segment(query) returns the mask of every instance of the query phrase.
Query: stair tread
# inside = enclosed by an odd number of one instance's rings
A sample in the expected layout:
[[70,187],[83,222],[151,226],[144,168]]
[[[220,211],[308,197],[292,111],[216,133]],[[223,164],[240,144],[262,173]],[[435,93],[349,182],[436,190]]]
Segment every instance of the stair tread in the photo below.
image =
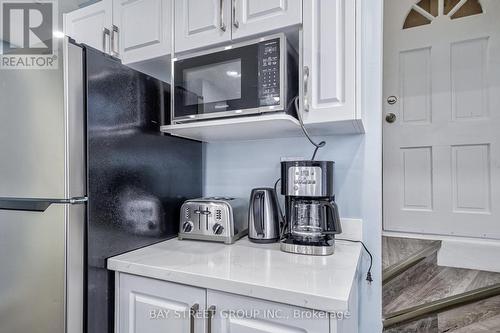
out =
[[392,328],[384,329],[383,333],[424,333],[422,332],[431,333],[438,333],[438,315],[432,315],[427,317],[393,327]]
[[441,241],[429,240],[425,240],[405,238],[389,237],[383,237],[382,244],[383,249],[382,251],[383,255],[382,262],[383,269],[390,267],[405,260],[414,254],[424,249],[440,242]]
[[384,313],[385,315],[416,306],[483,287],[492,285],[500,282],[500,274],[496,273],[481,271],[448,267],[443,267],[437,266],[437,255],[434,254],[408,270],[404,273],[384,286]]
[[453,333],[494,332],[500,332],[500,296],[496,296],[490,298],[449,310],[438,314],[438,324],[439,332]]
[[434,333],[500,333],[500,296],[496,296],[466,305],[437,314],[435,314],[393,327],[384,330],[384,333],[422,333],[420,332]]

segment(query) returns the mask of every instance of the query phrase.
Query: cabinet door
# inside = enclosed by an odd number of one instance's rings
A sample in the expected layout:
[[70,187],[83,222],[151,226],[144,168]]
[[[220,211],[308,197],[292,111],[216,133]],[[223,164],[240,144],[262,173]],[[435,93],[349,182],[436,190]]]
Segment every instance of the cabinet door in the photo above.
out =
[[355,100],[356,84],[356,0],[309,0],[304,2],[303,49],[304,80],[303,87],[303,114],[304,122],[309,124],[350,120],[360,118],[357,113]]
[[[164,333],[168,332],[177,333],[204,332],[205,328],[205,322],[203,318],[203,313],[205,306],[206,291],[203,289],[126,274],[119,274],[117,289],[118,298],[117,307],[118,318],[117,333]],[[199,311],[191,315],[192,306],[198,307]],[[190,328],[194,323],[194,331]]]
[[175,51],[180,52],[203,47],[231,40],[230,9],[230,0],[175,0],[174,8],[175,16],[174,20],[175,24]]
[[103,52],[110,53],[110,30],[112,27],[112,0],[103,0],[92,5],[64,14],[64,30],[65,34],[73,38],[79,43],[83,43],[88,45]]
[[233,0],[233,20],[232,35],[233,39],[239,38],[274,30],[302,23],[302,0]]
[[252,298],[208,290],[207,295],[207,307],[215,306],[215,311],[211,323],[212,333],[274,333],[278,332],[283,333],[330,333],[330,324],[328,318],[312,318],[312,311],[310,310]]
[[115,45],[113,45],[114,50],[117,51],[123,63],[130,63],[150,59],[169,54],[171,50],[172,8],[172,0],[113,0],[113,23],[118,29],[117,37],[115,37]]

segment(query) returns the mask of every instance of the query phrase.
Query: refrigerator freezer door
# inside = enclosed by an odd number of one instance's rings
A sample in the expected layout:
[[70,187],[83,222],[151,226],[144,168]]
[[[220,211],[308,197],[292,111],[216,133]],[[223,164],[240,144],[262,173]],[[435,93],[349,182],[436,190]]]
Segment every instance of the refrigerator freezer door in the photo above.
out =
[[64,332],[65,305],[64,294],[65,277],[64,273],[65,263],[65,205],[52,205],[43,212],[10,211],[0,210],[0,262],[2,266],[0,270],[0,332],[5,333],[33,332],[58,333]]
[[65,131],[63,117],[63,89],[62,70],[2,70],[0,79],[0,197],[33,198],[64,198],[64,155]]

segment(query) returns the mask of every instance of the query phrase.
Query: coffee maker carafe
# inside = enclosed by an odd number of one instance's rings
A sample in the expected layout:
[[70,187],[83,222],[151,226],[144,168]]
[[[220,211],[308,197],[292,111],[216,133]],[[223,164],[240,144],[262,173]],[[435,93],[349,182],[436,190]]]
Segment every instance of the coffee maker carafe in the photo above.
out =
[[334,161],[286,161],[281,163],[282,184],[281,189],[286,199],[285,217],[286,223],[280,245],[281,250],[287,252],[314,255],[333,255],[335,235],[342,232],[341,228],[338,208],[335,202],[335,196],[333,186],[333,173]]

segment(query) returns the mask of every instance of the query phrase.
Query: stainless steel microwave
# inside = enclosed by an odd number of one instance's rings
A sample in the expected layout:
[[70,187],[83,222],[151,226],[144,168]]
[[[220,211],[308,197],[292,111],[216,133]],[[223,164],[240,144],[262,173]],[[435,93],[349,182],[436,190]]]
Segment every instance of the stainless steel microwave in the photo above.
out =
[[172,79],[174,90],[173,99],[172,124],[219,118],[246,116],[271,112],[286,112],[294,114],[295,110],[290,105],[290,101],[298,94],[298,74],[297,53],[287,42],[286,34],[276,34],[270,36],[184,56],[173,59],[173,75]]

